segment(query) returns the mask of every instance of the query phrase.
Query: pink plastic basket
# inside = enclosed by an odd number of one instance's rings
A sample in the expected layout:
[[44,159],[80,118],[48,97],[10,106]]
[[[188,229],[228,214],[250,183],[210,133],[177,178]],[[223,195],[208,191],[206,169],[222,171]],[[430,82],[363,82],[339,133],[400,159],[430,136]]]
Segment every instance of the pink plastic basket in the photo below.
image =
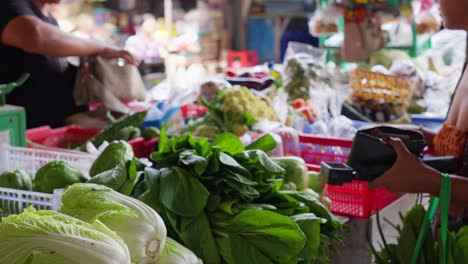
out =
[[[26,130],[26,138],[33,143],[27,146],[30,147],[65,152],[77,152],[67,149],[77,145],[81,145],[99,132],[99,130],[82,128],[74,126],[70,126],[53,129],[47,126]],[[158,141],[158,137],[147,141],[142,138],[137,138],[127,142],[132,146],[136,157],[141,158],[147,158],[156,148]]]
[[[341,186],[337,186],[327,185],[325,195],[332,200],[331,211],[336,214],[345,215],[362,218],[367,218],[378,210],[383,209],[401,196],[390,193],[387,189],[381,189],[373,190],[369,189],[366,182],[356,180],[351,183],[348,183]],[[300,137],[301,149],[301,155],[308,165],[309,171],[320,171],[320,164],[323,162],[346,162],[352,145],[352,141],[344,139],[337,139],[320,137],[302,134]]]

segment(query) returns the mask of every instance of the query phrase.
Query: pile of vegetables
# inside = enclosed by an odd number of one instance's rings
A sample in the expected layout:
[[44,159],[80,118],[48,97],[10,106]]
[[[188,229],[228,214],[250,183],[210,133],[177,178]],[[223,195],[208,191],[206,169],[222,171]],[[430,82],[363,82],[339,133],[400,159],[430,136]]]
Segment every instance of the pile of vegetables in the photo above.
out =
[[[246,148],[234,134],[220,134],[211,144],[206,138],[198,139],[188,133],[182,136],[169,139],[163,130],[161,134],[159,151],[151,154],[157,168],[145,168],[143,181],[138,183],[132,195],[147,203],[160,214],[167,226],[169,236],[180,242],[192,250],[206,263],[328,263],[332,243],[340,239],[338,235],[341,225],[320,201],[319,195],[308,188],[308,175],[304,163],[288,160],[275,162],[266,154],[277,146],[271,136],[265,136]],[[292,171],[295,176],[288,178],[284,167]]]
[[69,187],[63,195],[63,204],[59,212],[49,211],[37,211],[33,208],[29,208],[19,215],[12,215],[3,219],[0,223],[0,263],[30,263],[39,264],[43,263],[66,264],[95,263],[124,264],[166,264],[170,263],[185,264],[197,264],[202,263],[195,254],[175,241],[166,237],[166,228],[160,216],[153,210],[142,202],[114,191],[107,187],[91,184],[76,184]]
[[40,168],[35,175],[34,180],[32,180],[32,176],[22,170],[17,170],[0,174],[0,187],[7,188],[29,191],[34,191],[46,193],[53,193],[54,189],[61,189],[73,184],[87,181],[89,178],[81,173],[81,172],[66,162],[64,161],[52,161]]
[[[402,219],[403,226],[395,226],[399,234],[397,244],[388,244],[385,239],[381,230],[381,226],[379,217],[377,217],[377,222],[383,243],[382,248],[379,252],[370,244],[374,258],[374,262],[378,264],[396,264],[411,263],[412,256],[425,219],[426,209],[421,205],[415,205]],[[468,226],[464,226],[456,232],[449,232],[447,240],[447,263],[468,263]],[[420,254],[417,263],[429,263],[438,264],[441,259],[441,242],[438,232],[436,237],[432,237],[432,231],[429,224],[426,230],[427,234]]]
[[277,121],[278,118],[273,108],[271,107],[263,100],[254,95],[250,90],[244,87],[236,87],[231,89],[219,90],[216,98],[209,103],[205,102],[208,109],[207,114],[203,117],[190,125],[189,130],[193,132],[195,136],[214,138],[218,134],[226,132],[231,132],[239,136],[244,135],[256,122],[264,120]]
[[[168,139],[164,128],[161,132],[159,151],[153,153],[151,158],[156,165],[144,164],[135,158],[130,145],[123,141],[112,141],[91,166],[89,179],[60,161],[50,163],[39,171],[34,185],[45,191],[66,187],[59,212],[27,210],[22,214],[5,218],[0,224],[0,263],[155,263],[159,264],[170,263],[185,264],[214,263],[330,263],[329,256],[334,244],[341,241],[340,233],[342,226],[327,209],[326,202],[318,193],[309,188],[311,178],[302,159],[293,157],[271,158],[266,154],[277,146],[274,139],[268,134],[245,148],[236,135],[228,133],[218,135],[212,142],[205,138],[195,138],[190,133]],[[17,171],[18,179],[12,180],[6,175],[3,182],[24,188],[32,185],[21,171]]]
[[45,193],[53,193],[55,189],[62,189],[76,183],[92,183],[104,185],[125,194],[130,195],[139,179],[137,174],[137,165],[140,169],[144,167],[135,157],[131,146],[126,141],[114,141],[109,144],[91,166],[89,173],[90,177],[84,174],[68,163],[64,161],[53,161],[46,164],[37,171],[33,181],[31,175],[22,170],[18,170],[11,172],[6,172],[0,175],[0,187],[31,191],[35,191]]

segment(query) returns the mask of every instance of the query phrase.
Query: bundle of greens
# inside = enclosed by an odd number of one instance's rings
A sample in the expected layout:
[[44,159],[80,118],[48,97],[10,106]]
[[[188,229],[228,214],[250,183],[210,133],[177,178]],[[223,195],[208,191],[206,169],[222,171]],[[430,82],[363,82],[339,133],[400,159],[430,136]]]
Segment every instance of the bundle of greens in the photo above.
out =
[[266,102],[256,96],[245,87],[237,87],[230,89],[222,90],[218,91],[217,97],[209,103],[204,103],[208,108],[207,114],[202,118],[190,125],[189,130],[197,136],[213,138],[218,134],[226,132],[231,132],[239,136],[244,135],[256,122],[264,120],[277,121],[278,118],[273,108],[269,106]]
[[[379,217],[377,214],[377,223],[383,244],[381,246],[381,250],[377,251],[369,241],[375,264],[398,264],[411,263],[412,257],[425,219],[426,209],[421,205],[415,205],[405,216],[401,216],[402,220],[403,226],[395,226],[399,234],[397,244],[388,244],[383,234]],[[449,232],[447,240],[447,259],[446,263],[450,264],[459,263],[468,263],[468,225],[458,230],[458,232]],[[426,236],[418,259],[416,263],[421,264],[427,263],[430,264],[436,264],[440,263],[441,255],[441,240],[433,237],[431,228],[428,226],[426,232]],[[370,235],[368,231],[368,238],[370,241]]]
[[157,163],[157,168],[146,168],[144,178],[135,188],[133,195],[145,202],[158,212],[166,223],[169,236],[175,239],[192,250],[206,263],[327,263],[333,241],[340,239],[337,232],[341,229],[341,225],[318,199],[318,195],[311,190],[282,190],[285,180],[285,170],[265,154],[277,146],[272,136],[265,136],[246,148],[234,134],[220,134],[211,144],[206,138],[198,139],[188,133],[182,136],[169,139],[163,129],[161,133],[159,151],[152,154],[152,159]]

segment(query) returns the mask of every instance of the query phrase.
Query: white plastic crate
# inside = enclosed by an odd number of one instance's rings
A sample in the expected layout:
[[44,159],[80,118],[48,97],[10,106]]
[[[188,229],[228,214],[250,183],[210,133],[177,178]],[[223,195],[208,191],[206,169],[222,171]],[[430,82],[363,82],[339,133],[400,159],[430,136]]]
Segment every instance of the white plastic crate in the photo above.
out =
[[[48,163],[55,160],[62,160],[67,162],[76,168],[85,175],[89,175],[89,170],[96,157],[93,155],[57,152],[48,150],[14,147],[6,145],[0,145],[0,173],[7,171],[12,171],[17,169],[21,169],[27,172],[33,177],[38,170],[43,166]],[[20,213],[29,206],[33,206],[38,209],[57,210],[60,206],[60,201],[63,190],[55,190],[53,194],[42,193],[5,188],[0,188],[0,208],[3,214],[7,214]]]

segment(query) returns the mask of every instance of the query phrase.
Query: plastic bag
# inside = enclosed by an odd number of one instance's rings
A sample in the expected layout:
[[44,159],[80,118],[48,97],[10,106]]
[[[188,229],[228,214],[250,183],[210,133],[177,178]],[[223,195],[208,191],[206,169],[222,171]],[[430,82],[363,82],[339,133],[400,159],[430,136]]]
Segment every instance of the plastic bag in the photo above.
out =
[[309,22],[309,28],[310,34],[316,37],[323,36],[328,36],[338,32],[339,31],[338,22],[339,18],[342,13],[342,9],[333,4],[329,4],[322,10],[317,10],[312,17]]
[[286,92],[279,90],[276,95],[273,99],[272,106],[276,113],[282,125],[285,125],[288,117],[288,110],[289,106],[288,101],[288,95]]
[[274,130],[274,134],[277,134],[281,139],[282,143],[283,155],[281,156],[300,156],[300,143],[298,131],[291,127],[290,127],[283,126],[279,128]]
[[389,71],[389,74],[394,76],[405,77],[412,81],[416,85],[416,89],[413,98],[418,99],[422,97],[423,89],[424,89],[425,77],[422,71],[418,69],[418,67],[410,60],[398,60],[393,63]]
[[415,19],[417,26],[416,25],[416,30],[418,34],[423,34],[434,33],[439,31],[441,26],[442,20],[438,6],[434,5],[428,9],[421,9],[421,12],[417,15],[416,15]]
[[307,44],[298,43],[294,42],[290,42],[287,49],[284,64],[284,86],[287,93],[289,94],[290,100],[294,100],[298,98],[307,99],[309,98],[308,90],[315,82],[324,79],[330,79],[332,75],[328,73],[325,62],[326,62],[326,51],[314,47]]

